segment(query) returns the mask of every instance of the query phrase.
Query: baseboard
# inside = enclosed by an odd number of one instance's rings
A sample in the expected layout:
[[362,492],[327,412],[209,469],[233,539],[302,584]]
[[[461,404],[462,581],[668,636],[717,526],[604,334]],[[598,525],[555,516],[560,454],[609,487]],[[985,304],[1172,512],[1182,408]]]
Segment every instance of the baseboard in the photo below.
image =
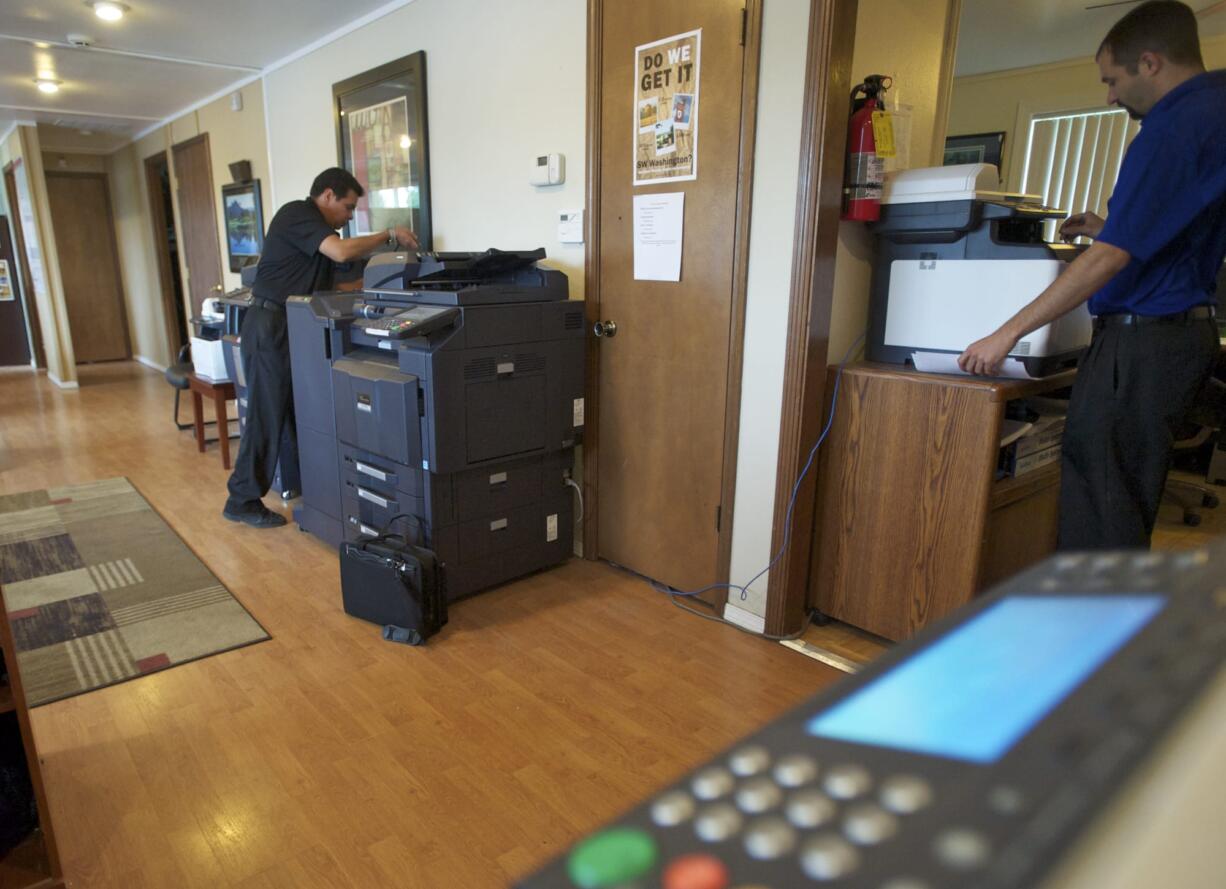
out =
[[54,374],[48,370],[47,373],[48,379],[60,388],[67,390],[74,390],[79,389],[79,385],[77,381],[64,382]]
[[765,633],[765,618],[731,603],[725,603],[724,618],[729,621],[757,633]]
[[134,360],[159,372],[164,372],[167,370],[167,366],[158,363],[142,355],[134,355]]

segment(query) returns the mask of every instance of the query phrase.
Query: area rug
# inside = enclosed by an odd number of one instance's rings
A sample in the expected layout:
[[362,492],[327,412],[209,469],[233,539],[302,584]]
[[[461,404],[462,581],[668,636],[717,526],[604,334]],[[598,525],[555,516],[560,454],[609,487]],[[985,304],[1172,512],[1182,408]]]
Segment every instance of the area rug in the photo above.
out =
[[0,497],[0,585],[11,625],[28,705],[44,704],[269,638],[266,632],[173,531],[127,479],[119,478]]

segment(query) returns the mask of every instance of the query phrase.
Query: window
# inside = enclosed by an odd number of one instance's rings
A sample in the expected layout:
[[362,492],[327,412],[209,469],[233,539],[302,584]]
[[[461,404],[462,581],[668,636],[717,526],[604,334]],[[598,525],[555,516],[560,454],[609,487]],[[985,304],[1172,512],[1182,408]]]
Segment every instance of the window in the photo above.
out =
[[[1046,206],[1058,207],[1070,214],[1089,210],[1105,218],[1107,201],[1113,190],[1126,148],[1139,130],[1139,124],[1131,120],[1123,108],[1085,112],[1035,115],[1031,120],[1021,190],[1027,194],[1039,195]],[[1053,220],[1045,225],[1045,239],[1055,241],[1059,220]]]

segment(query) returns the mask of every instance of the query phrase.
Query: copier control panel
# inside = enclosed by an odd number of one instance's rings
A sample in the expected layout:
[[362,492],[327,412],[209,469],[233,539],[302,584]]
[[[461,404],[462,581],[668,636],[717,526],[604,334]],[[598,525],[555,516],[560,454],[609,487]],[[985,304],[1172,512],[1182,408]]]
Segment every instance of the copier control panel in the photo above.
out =
[[416,306],[407,310],[373,319],[362,319],[356,323],[359,328],[372,335],[394,339],[403,339],[416,336],[422,336],[447,326],[459,315],[459,309],[452,307]]
[[520,884],[521,889],[660,887],[664,889],[780,889],[825,885],[871,889],[1015,889],[1040,885],[1068,846],[1221,670],[1226,650],[1226,547],[1181,553],[1109,552],[1057,555],[988,594],[682,778]]

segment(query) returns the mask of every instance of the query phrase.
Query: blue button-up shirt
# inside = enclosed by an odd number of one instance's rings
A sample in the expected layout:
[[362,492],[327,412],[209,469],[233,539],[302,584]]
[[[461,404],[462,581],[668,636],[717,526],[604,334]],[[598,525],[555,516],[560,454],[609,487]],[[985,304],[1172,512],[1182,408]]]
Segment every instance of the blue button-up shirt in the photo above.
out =
[[1226,70],[1216,70],[1193,77],[1164,96],[1143,119],[1142,129],[1126,153],[1113,195],[1108,203],[1108,217],[1098,240],[1126,250],[1132,258],[1128,265],[1089,300],[1091,314],[1130,313],[1154,316],[1174,313],[1215,302],[1216,278],[1226,257]]

